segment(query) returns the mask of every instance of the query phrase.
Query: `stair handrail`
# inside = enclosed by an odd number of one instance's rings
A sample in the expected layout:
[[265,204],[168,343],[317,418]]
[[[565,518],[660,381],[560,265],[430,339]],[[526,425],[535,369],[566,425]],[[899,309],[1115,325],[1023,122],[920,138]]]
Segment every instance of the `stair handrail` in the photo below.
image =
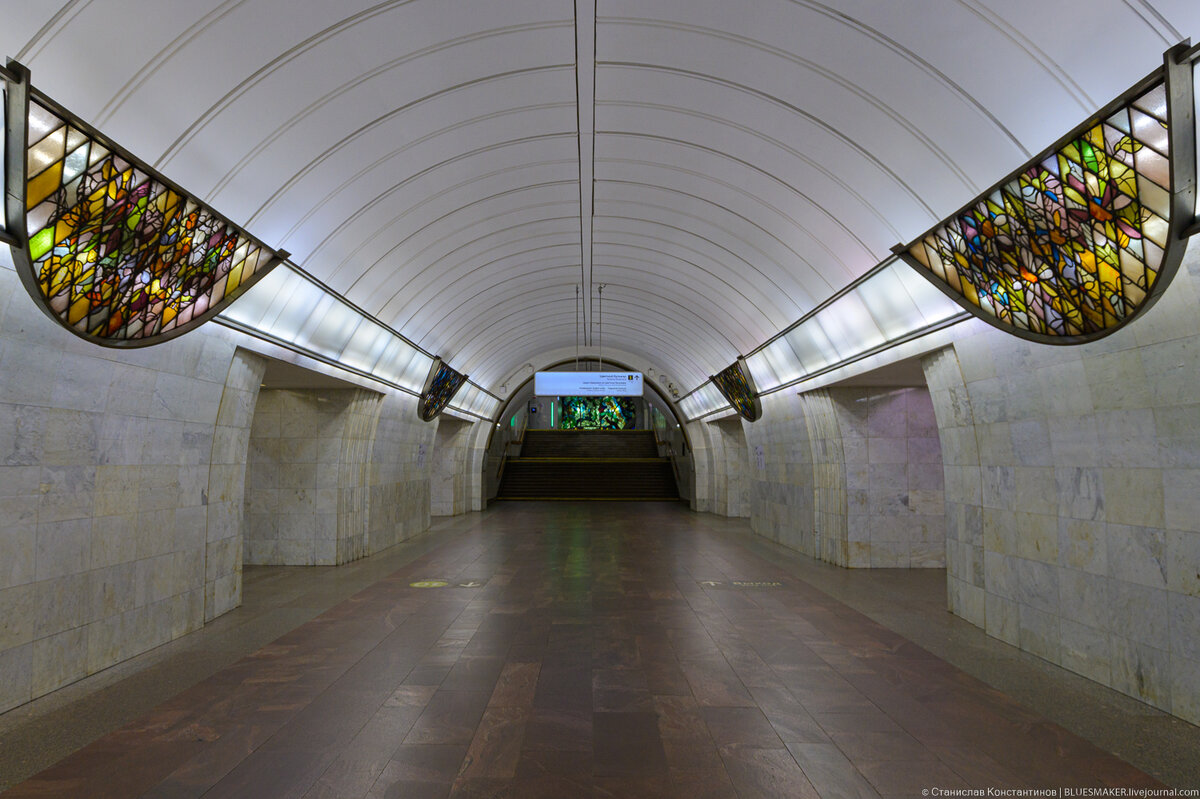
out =
[[528,416],[522,418],[518,433],[515,439],[506,441],[502,449],[501,461],[497,476],[497,480],[496,484],[498,489],[502,479],[505,466],[509,456],[509,447],[515,444],[519,445],[523,444],[525,434],[528,428]]
[[[677,488],[683,484],[682,474],[676,459],[676,453],[673,443],[669,440],[659,439],[658,428],[651,428],[655,439],[656,446],[667,448],[667,457],[670,463],[676,482]],[[684,442],[679,455],[682,459],[686,454],[686,442]]]

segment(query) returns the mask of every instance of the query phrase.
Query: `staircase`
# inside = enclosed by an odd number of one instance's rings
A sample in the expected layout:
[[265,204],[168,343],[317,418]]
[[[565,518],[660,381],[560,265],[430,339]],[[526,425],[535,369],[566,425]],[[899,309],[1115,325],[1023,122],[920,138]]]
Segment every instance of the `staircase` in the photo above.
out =
[[580,499],[603,500],[678,500],[678,490],[670,459],[658,455],[653,431],[580,431],[526,430],[521,457],[509,458],[505,463],[497,499],[520,500],[557,500]]

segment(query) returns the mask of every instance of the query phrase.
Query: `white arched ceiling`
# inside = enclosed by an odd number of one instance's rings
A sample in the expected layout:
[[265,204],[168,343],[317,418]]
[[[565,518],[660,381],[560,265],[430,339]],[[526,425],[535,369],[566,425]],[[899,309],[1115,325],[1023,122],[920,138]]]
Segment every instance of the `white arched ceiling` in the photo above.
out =
[[[664,370],[685,391],[779,331],[1028,158],[1159,64],[1164,49],[1200,31],[1200,4],[1190,0],[928,0],[912,2],[785,0],[389,0],[35,0],[0,4],[0,50],[30,66],[36,86],[135,152],[371,314],[492,390],[539,353],[571,351],[577,339],[576,292],[581,290],[587,352],[603,347]],[[605,284],[602,320],[597,290]]]

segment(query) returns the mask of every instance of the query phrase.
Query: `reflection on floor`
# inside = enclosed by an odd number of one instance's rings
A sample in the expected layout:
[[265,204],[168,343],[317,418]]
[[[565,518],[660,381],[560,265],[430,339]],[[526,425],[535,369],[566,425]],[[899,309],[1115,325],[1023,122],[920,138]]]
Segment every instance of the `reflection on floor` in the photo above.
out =
[[[526,503],[436,523],[433,534],[371,559],[337,569],[264,569],[247,572],[247,605],[191,637],[0,717],[0,786],[67,755],[5,796],[218,797],[918,796],[923,788],[1154,786],[1155,779],[1018,703],[1024,700],[1173,785],[1198,784],[1200,731],[1007,647],[941,611],[940,573],[850,572],[807,561],[748,534],[745,522],[692,513],[675,504]],[[1010,693],[1002,693],[933,654],[943,654]]]

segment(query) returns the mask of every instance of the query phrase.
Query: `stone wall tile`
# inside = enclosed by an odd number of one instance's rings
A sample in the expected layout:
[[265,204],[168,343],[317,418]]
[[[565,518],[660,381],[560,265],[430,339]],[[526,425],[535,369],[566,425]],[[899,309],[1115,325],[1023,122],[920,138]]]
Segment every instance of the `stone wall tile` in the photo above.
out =
[[1172,656],[1180,656],[1192,661],[1200,661],[1200,597],[1181,594],[1169,594],[1169,608],[1168,606],[1170,649]]
[[1149,645],[1113,634],[1110,638],[1110,666],[1112,677],[1112,687],[1152,705],[1169,711],[1171,707],[1170,657],[1167,652]]
[[1110,654],[1109,635],[1100,629],[1063,618],[1060,623],[1061,643],[1060,663],[1066,668],[1103,684],[1110,684],[1112,680]]
[[1200,692],[1195,689],[1200,683],[1200,661],[1173,655],[1169,657],[1170,680],[1170,705],[1172,713],[1193,724],[1200,724]]
[[1193,596],[1200,596],[1200,533],[1187,531],[1167,530],[1165,535],[1167,578],[1167,588],[1172,591]]

